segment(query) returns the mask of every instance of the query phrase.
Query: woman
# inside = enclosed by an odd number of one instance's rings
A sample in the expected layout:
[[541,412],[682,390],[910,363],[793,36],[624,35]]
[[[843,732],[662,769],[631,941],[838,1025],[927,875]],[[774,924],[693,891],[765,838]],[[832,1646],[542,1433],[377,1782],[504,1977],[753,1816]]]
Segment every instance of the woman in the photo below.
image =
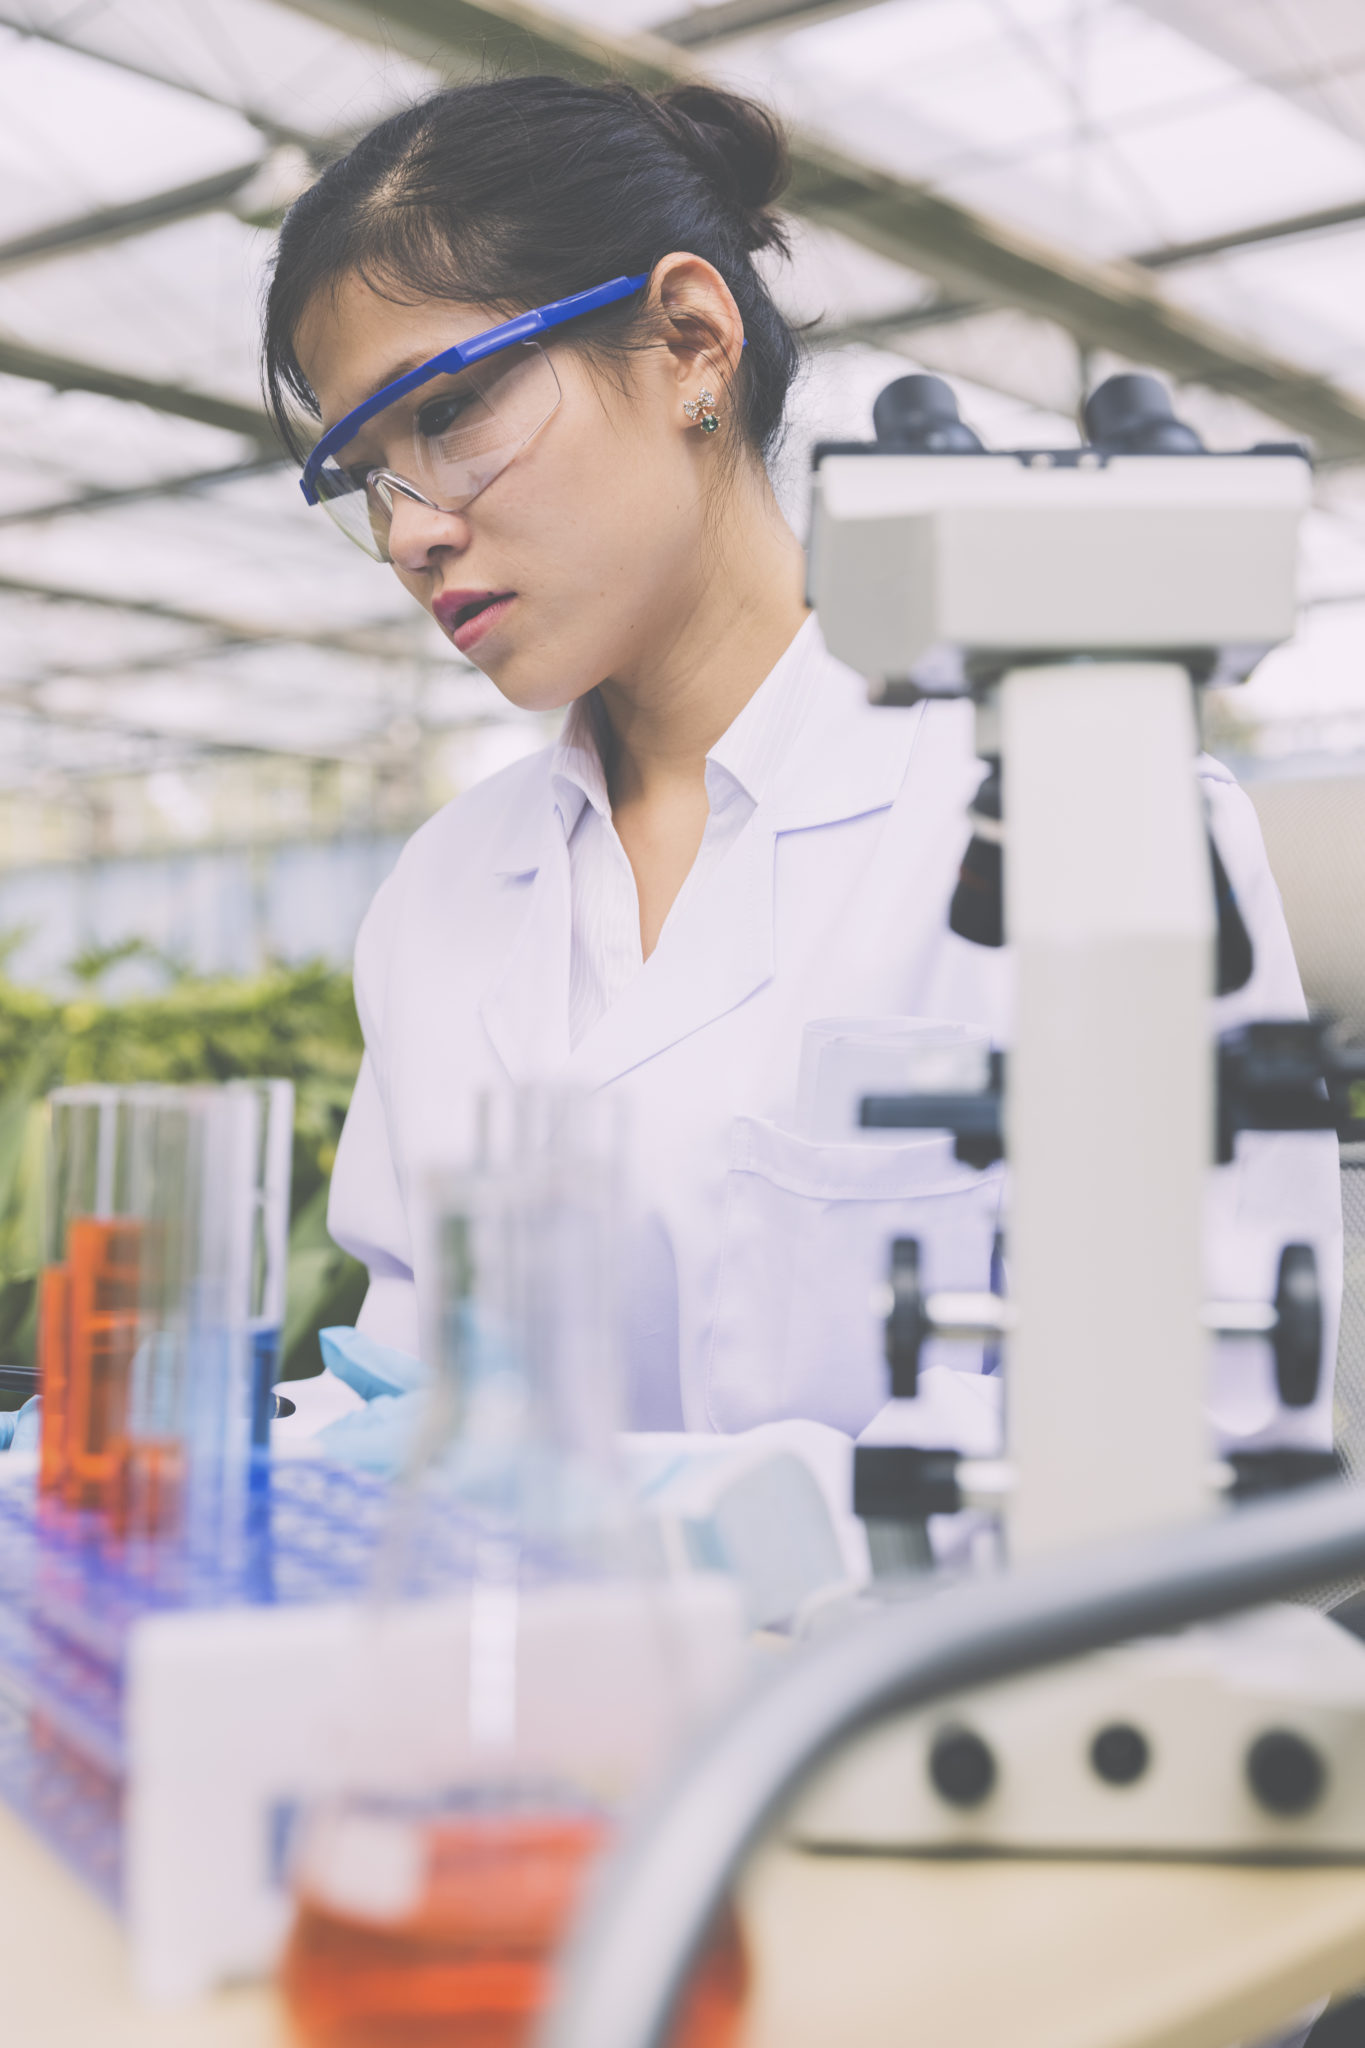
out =
[[[952,936],[946,910],[967,836],[966,805],[980,775],[964,704],[872,711],[862,682],[830,658],[802,598],[802,551],[777,508],[763,460],[777,440],[798,351],[754,257],[784,249],[773,205],[786,177],[782,137],[757,106],[698,85],[648,98],[630,88],[527,77],[453,89],[389,120],[328,171],[286,219],[266,316],[266,385],[279,426],[301,456],[300,404],[324,429],[305,465],[304,492],[381,560],[513,703],[568,713],[560,743],[475,787],[420,829],[376,899],[357,944],[356,987],[367,1052],[334,1172],[330,1229],[372,1274],[361,1329],[412,1352],[418,1329],[411,1205],[424,1162],[466,1152],[481,1090],[552,1075],[629,1097],[635,1196],[628,1264],[632,1422],[638,1427],[733,1430],[795,1414],[859,1432],[884,1404],[885,1370],[868,1293],[894,1233],[922,1239],[931,1285],[986,1286],[999,1204],[998,1176],[958,1166],[943,1138],[867,1144],[801,1127],[795,1102],[805,1026],[832,1015],[950,1020],[999,1041],[1007,1030],[1008,959]],[[1322,1153],[1284,1139],[1224,1197],[1272,1218],[1224,1245],[1219,1291],[1260,1292],[1286,1234],[1332,1239],[1335,1178]],[[1250,805],[1222,769],[1202,764],[1216,834],[1256,945],[1256,977],[1218,1020],[1301,1011],[1302,995]],[[1299,1441],[1318,1441],[1328,1426],[1323,1403],[1299,1420]],[[1283,1160],[1293,1155],[1298,1182],[1286,1208]]]

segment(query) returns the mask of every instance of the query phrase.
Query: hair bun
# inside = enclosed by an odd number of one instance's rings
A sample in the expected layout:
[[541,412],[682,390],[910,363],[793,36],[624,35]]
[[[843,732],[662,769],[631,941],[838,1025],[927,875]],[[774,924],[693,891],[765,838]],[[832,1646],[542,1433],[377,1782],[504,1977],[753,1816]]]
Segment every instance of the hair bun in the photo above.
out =
[[790,160],[785,136],[777,120],[755,101],[697,82],[670,88],[654,96],[653,102],[667,128],[717,192],[743,218],[745,246],[750,250],[787,246],[786,229],[770,209],[790,180]]

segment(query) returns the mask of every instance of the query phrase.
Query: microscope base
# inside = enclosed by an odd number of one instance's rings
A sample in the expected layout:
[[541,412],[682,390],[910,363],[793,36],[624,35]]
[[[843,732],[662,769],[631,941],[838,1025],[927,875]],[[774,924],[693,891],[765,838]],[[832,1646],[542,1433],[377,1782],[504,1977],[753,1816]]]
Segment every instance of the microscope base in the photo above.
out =
[[962,1695],[950,1706],[897,1717],[860,1740],[816,1778],[788,1822],[791,1837],[808,1848],[891,1852],[1098,1855],[1298,1861],[1365,1860],[1365,1644],[1313,1609],[1284,1606],[1096,1655],[1055,1671]]

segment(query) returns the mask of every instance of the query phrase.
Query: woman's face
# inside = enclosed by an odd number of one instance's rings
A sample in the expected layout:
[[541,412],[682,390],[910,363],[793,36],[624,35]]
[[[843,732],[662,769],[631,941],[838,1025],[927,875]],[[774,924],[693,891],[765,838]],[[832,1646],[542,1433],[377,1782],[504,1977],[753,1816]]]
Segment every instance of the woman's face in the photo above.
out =
[[[720,389],[716,374],[682,350],[663,345],[627,357],[618,377],[607,377],[573,346],[551,341],[546,350],[560,384],[560,404],[509,464],[461,511],[444,513],[396,494],[388,549],[398,579],[513,703],[536,711],[563,706],[610,677],[625,683],[648,670],[677,637],[707,576],[707,534],[720,447],[690,426],[681,408],[701,384]],[[298,357],[329,426],[398,375],[497,323],[503,315],[436,299],[405,305],[380,296],[354,275],[310,306],[296,338]],[[472,620],[467,607],[490,595],[498,599]],[[716,276],[694,258],[675,261]]]

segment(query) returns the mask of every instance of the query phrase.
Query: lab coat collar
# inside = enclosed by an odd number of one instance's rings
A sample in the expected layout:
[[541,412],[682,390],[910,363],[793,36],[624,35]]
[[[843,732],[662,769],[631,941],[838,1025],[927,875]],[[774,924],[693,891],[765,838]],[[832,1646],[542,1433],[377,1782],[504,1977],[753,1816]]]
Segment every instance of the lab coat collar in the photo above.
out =
[[600,748],[594,704],[595,691],[569,705],[558,743],[552,751],[550,762],[551,785],[567,841],[586,805],[590,804],[602,819],[610,821],[611,803]]
[[922,716],[922,705],[907,714],[869,708],[866,682],[829,653],[814,617],[803,630],[810,679],[800,729],[774,775],[761,811],[774,833],[838,823],[891,806],[902,786]]
[[585,746],[584,714],[574,707],[561,744],[550,754],[547,799],[539,818],[527,818],[498,867],[504,876],[518,876],[531,897],[502,974],[482,1006],[484,1022],[501,1057],[516,1080],[559,1070],[587,1087],[601,1086],[733,1009],[767,983],[774,969],[776,843],[780,833],[837,823],[891,806],[904,778],[921,715],[868,712],[865,683],[829,655],[813,616],[708,758],[752,797],[756,808],[721,862],[676,905],[659,945],[632,982],[569,1054],[567,1015],[571,913],[567,837],[602,770],[593,740]]
[[721,769],[754,800],[754,811],[719,864],[679,900],[649,961],[574,1050],[568,1072],[586,1086],[601,1086],[739,1006],[772,979],[775,963],[777,845],[781,833],[839,822],[891,807],[904,780],[922,715],[870,712],[864,682],[830,657],[814,618],[807,621],[778,666],[709,756],[710,770]]
[[[719,770],[743,791],[756,807],[770,791],[786,759],[790,756],[819,692],[823,668],[828,663],[815,614],[809,615],[763,682],[708,753],[708,771]],[[708,772],[708,786],[715,778]]]
[[512,935],[501,973],[494,977],[480,1004],[480,1014],[491,1043],[514,1083],[552,1078],[562,1070],[569,1053],[569,954],[572,925],[568,844],[552,804],[546,804],[540,815],[517,830],[521,850],[509,849],[510,864],[500,863],[498,869],[507,899],[507,919]]

